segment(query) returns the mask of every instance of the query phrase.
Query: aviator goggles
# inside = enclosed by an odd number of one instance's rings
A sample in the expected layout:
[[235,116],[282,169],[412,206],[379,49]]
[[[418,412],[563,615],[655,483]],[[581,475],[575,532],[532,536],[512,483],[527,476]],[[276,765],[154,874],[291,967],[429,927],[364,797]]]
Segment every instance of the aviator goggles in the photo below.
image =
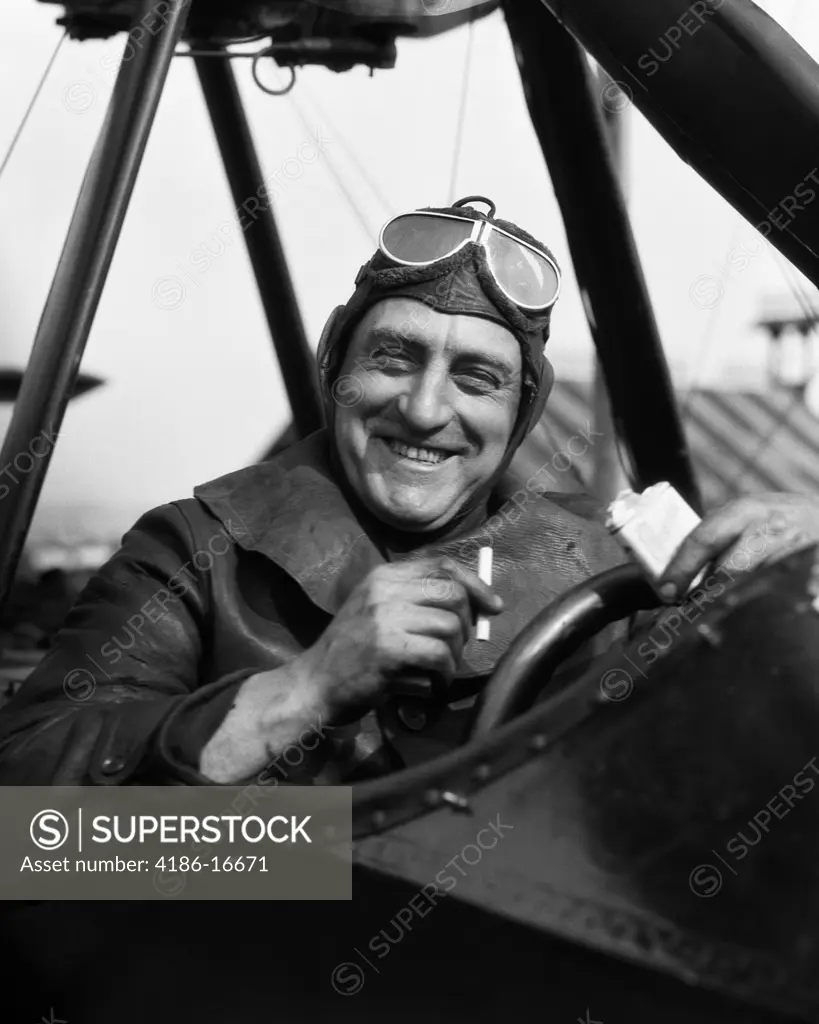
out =
[[561,274],[554,260],[546,253],[489,221],[427,211],[416,211],[396,216],[388,221],[381,230],[378,246],[384,255],[396,264],[417,267],[428,266],[452,256],[470,242],[483,246],[487,266],[498,288],[514,305],[527,312],[545,312],[558,300],[561,284]]

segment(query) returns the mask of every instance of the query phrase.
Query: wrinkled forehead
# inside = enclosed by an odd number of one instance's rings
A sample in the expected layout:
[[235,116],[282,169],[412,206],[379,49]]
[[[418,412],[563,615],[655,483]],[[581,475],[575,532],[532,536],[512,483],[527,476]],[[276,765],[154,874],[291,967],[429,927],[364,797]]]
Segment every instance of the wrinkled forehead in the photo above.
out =
[[381,301],[368,310],[354,331],[347,354],[347,359],[360,357],[376,350],[393,354],[420,352],[430,355],[445,355],[452,358],[468,355],[491,362],[502,362],[512,371],[519,371],[521,364],[520,344],[510,329],[494,321],[477,315],[443,313],[411,298],[395,297]]

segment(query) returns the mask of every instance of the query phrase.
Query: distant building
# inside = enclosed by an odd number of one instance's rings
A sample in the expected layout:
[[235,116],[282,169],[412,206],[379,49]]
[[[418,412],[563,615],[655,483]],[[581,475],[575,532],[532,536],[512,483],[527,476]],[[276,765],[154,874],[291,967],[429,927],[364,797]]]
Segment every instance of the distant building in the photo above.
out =
[[[678,396],[684,427],[706,509],[720,506],[741,494],[757,491],[793,491],[819,494],[819,420],[804,404],[801,391],[776,386],[764,391],[737,391],[703,388]],[[587,428],[592,415],[592,384],[583,382],[565,381],[557,383],[550,398],[537,439],[541,463],[551,464],[554,452],[567,451],[567,443]],[[575,472],[588,489],[592,478],[594,449],[593,445],[581,456],[572,459],[572,473],[554,474],[564,490],[576,490]]]

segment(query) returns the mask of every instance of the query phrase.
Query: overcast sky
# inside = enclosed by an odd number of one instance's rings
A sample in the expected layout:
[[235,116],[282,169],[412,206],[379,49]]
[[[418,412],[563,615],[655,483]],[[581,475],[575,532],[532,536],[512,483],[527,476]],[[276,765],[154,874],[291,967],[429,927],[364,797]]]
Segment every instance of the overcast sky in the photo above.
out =
[[[189,494],[195,484],[252,462],[289,418],[287,406],[215,143],[190,60],[176,59],[172,68],[82,366],[108,383],[71,405],[43,494],[32,537],[119,535],[145,509]],[[328,313],[349,295],[355,272],[372,251],[378,226],[392,213],[479,192],[494,198],[500,216],[519,222],[561,256],[569,280],[554,321],[551,357],[563,377],[588,377],[591,347],[552,190],[529,119],[505,25],[499,12],[475,25],[426,42],[399,41],[397,68],[370,76],[363,68],[339,75],[317,68],[304,70],[291,97],[270,98],[251,83],[249,62],[234,61],[267,175],[280,175],[276,209],[310,341],[314,346]],[[676,382],[732,386],[761,384],[766,346],[752,326],[765,294],[784,291],[786,282],[769,252],[755,260],[712,310],[691,302],[690,285],[743,241],[754,245],[755,233],[663,143],[639,113],[623,113],[628,149],[628,194],[637,239]],[[26,362],[86,164],[104,115],[125,37],[105,42],[65,42],[0,185],[3,366],[22,367]],[[0,40],[0,153],[4,153],[59,39],[58,6],[27,0],[4,0],[4,30]],[[819,58],[819,13],[805,0],[772,0],[761,5]],[[465,71],[471,45],[471,69],[454,190],[450,189]],[[10,412],[2,407],[0,429],[5,430]],[[206,263],[203,246],[219,254]]]

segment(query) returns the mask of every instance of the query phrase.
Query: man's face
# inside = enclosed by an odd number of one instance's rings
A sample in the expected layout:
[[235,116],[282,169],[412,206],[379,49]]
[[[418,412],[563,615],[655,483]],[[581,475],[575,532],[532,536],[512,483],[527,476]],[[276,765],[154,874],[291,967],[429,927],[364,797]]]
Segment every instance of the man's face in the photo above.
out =
[[517,416],[521,385],[521,352],[515,336],[503,326],[476,316],[441,314],[412,299],[395,298],[382,301],[370,309],[355,330],[333,391],[336,397],[335,439],[346,476],[367,507],[382,520],[407,531],[430,531],[447,524],[494,473],[505,455]]

